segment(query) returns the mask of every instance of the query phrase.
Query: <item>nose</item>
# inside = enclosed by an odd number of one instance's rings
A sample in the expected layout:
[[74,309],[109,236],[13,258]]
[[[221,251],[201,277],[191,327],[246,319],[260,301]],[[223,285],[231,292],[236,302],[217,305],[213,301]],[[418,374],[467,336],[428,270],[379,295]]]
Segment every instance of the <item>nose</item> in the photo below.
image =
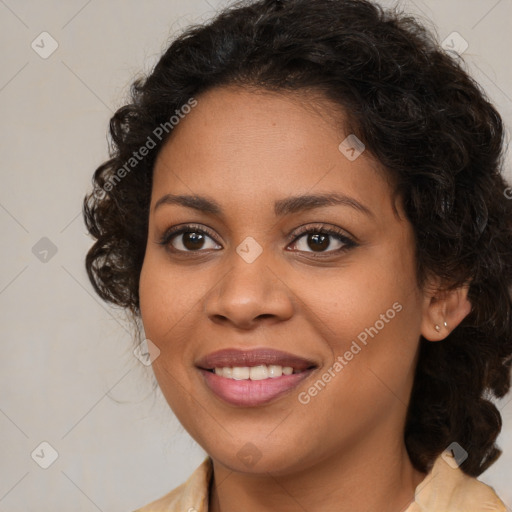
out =
[[234,253],[231,266],[218,283],[205,297],[204,310],[209,319],[216,324],[230,324],[240,329],[247,330],[252,329],[262,323],[276,323],[287,320],[293,315],[294,307],[293,294],[290,288],[279,276],[277,271],[269,266],[268,258],[261,255],[254,261],[250,263],[243,260],[238,254]]

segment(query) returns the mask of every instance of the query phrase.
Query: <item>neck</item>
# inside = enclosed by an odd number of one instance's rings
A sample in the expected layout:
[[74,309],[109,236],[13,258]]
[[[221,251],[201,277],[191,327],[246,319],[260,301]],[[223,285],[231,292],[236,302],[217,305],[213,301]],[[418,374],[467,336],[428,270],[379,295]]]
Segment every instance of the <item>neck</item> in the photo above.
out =
[[335,453],[315,464],[285,475],[274,476],[269,472],[262,474],[255,474],[234,472],[217,461],[213,460],[214,476],[210,493],[209,512],[237,512],[241,510],[245,512],[294,512],[298,510],[313,512],[332,510],[339,512],[364,512],[368,510],[378,510],[382,512],[395,512],[399,510],[405,510],[414,499],[414,492],[417,486],[426,476],[413,467],[402,441],[394,443],[383,443],[381,434],[376,443],[365,443],[364,449],[357,446],[352,450]]

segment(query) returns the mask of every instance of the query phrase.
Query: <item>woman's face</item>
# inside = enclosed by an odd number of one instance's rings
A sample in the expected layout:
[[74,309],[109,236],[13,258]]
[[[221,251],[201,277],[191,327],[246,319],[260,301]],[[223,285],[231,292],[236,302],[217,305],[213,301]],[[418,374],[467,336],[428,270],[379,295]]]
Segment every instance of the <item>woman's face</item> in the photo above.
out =
[[[416,283],[413,232],[399,205],[400,218],[394,213],[391,187],[376,163],[350,139],[340,146],[350,133],[341,133],[329,115],[329,104],[324,112],[301,106],[300,95],[262,94],[229,87],[212,90],[197,98],[198,103],[180,123],[158,156],[154,172],[147,247],[140,280],[140,306],[146,336],[161,352],[152,365],[163,394],[181,423],[213,459],[234,470],[281,474],[311,466],[334,455],[374,457],[383,446],[403,449],[403,426],[414,374],[425,300]],[[184,232],[165,237],[169,228],[186,228]],[[340,201],[325,201],[325,195],[337,195]]]

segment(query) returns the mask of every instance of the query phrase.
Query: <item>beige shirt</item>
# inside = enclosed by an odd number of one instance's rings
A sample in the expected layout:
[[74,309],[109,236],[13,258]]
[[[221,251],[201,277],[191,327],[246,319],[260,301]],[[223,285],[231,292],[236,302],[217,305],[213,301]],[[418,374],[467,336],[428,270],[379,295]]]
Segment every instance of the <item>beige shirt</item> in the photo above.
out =
[[[493,488],[474,478],[467,476],[459,467],[453,467],[446,462],[448,455],[445,451],[445,460],[441,455],[437,458],[431,471],[417,487],[415,491],[415,499],[404,512],[487,512],[492,511],[507,512],[507,508],[496,494]],[[207,457],[203,462],[193,473],[186,482],[161,498],[135,511],[136,512],[208,512],[208,492],[210,481],[213,475],[211,458]]]

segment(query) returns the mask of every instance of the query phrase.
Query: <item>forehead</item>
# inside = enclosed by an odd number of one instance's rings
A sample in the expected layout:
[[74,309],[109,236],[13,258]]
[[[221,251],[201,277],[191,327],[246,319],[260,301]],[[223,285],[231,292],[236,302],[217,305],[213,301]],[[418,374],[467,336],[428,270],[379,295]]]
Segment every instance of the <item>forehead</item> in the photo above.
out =
[[340,149],[340,144],[348,138],[350,144],[352,135],[343,129],[344,119],[341,108],[311,92],[277,93],[233,87],[221,87],[207,92],[197,97],[197,106],[180,121],[159,153],[154,170],[153,190],[159,192],[215,195],[246,202],[320,191],[340,192],[376,205],[389,201],[391,191],[387,174],[369,153],[364,150],[357,159],[347,158],[347,154]]

